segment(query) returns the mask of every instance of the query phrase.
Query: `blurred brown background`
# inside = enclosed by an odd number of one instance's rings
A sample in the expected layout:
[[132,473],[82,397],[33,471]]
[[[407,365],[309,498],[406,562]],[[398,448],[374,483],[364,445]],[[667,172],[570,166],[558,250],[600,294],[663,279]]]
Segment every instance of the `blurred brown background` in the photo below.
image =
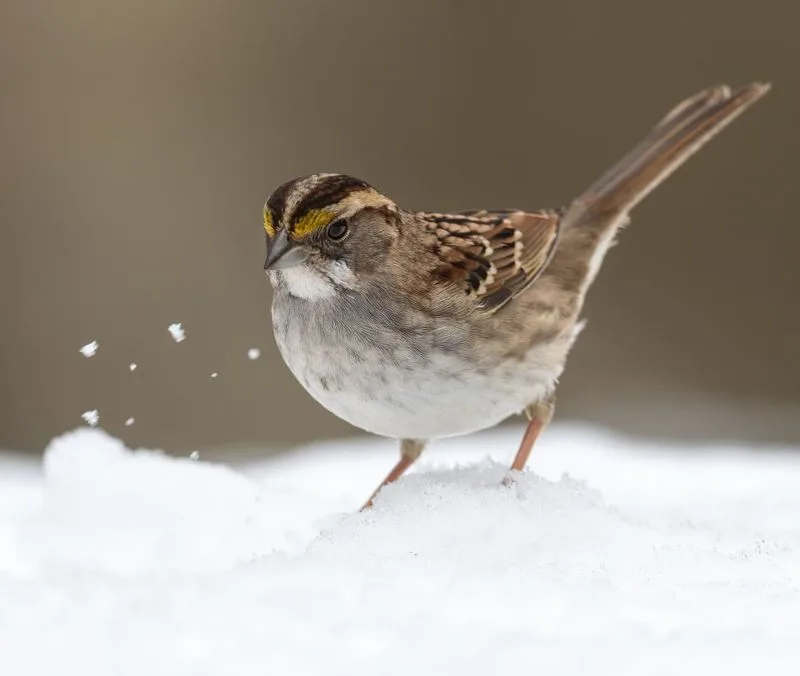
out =
[[[51,436],[81,424],[80,412],[98,407],[103,426],[129,443],[178,451],[241,443],[277,446],[353,432],[318,406],[296,384],[276,354],[268,318],[269,290],[262,271],[261,205],[273,186],[312,170],[346,172],[365,178],[406,206],[423,209],[556,206],[570,199],[680,99],[712,83],[770,79],[776,88],[643,204],[601,273],[587,303],[588,327],[572,356],[560,393],[558,418],[588,420],[647,435],[744,438],[776,442],[800,442],[800,334],[797,203],[800,151],[798,74],[800,5],[796,0],[481,2],[455,1],[326,1],[17,2],[0,9],[1,149],[0,299],[2,303],[0,448],[41,449]],[[188,339],[176,345],[166,330],[173,321],[183,322]],[[101,343],[96,357],[86,360],[77,349],[94,338]],[[261,360],[248,360],[249,347],[262,348]]]

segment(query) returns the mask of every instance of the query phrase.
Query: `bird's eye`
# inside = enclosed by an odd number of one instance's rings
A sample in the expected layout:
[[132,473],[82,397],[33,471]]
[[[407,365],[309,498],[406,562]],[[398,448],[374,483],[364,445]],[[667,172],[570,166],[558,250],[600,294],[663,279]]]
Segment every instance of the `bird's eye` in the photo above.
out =
[[342,219],[337,219],[328,225],[327,230],[327,235],[330,240],[340,240],[347,234],[348,228],[347,223]]

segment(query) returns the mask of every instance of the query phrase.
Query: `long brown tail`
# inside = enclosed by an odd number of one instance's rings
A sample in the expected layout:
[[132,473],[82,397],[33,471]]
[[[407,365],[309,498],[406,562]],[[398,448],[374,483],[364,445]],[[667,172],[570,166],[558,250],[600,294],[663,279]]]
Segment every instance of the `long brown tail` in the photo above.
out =
[[567,210],[561,222],[563,232],[569,229],[587,227],[601,232],[622,225],[625,215],[656,187],[715,135],[769,91],[771,85],[764,83],[752,83],[732,92],[727,86],[717,86],[703,91],[681,103],[659,122],[643,140],[588,188]]

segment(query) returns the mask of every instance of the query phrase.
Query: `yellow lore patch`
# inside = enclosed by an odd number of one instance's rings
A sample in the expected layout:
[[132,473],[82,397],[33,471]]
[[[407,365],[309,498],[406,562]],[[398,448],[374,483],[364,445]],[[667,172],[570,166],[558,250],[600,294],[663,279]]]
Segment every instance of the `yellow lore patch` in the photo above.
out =
[[336,218],[336,214],[326,209],[316,209],[310,211],[297,221],[292,229],[295,237],[301,238],[321,229],[324,228]]
[[269,209],[265,205],[263,212],[263,219],[264,229],[268,237],[275,237],[276,232]]

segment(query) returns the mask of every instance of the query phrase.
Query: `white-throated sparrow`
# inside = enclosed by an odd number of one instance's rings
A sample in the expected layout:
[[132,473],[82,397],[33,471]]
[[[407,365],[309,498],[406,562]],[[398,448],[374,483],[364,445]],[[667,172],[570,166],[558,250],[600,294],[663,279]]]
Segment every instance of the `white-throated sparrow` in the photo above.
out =
[[400,440],[400,459],[378,489],[399,477],[418,458],[428,439],[464,434],[493,426],[513,414],[525,412],[530,420],[511,468],[522,470],[536,439],[553,414],[553,391],[581,325],[579,318],[584,298],[618,229],[627,223],[630,210],[695,151],[770,89],[768,84],[754,83],[732,92],[725,86],[710,88],[680,103],[634,148],[566,209],[538,211],[468,211],[450,214],[407,211],[360,179],[338,174],[315,174],[286,182],[269,196],[263,212],[268,251],[265,266],[274,289],[272,312],[276,342],[288,367],[309,393],[329,411],[361,429]]

